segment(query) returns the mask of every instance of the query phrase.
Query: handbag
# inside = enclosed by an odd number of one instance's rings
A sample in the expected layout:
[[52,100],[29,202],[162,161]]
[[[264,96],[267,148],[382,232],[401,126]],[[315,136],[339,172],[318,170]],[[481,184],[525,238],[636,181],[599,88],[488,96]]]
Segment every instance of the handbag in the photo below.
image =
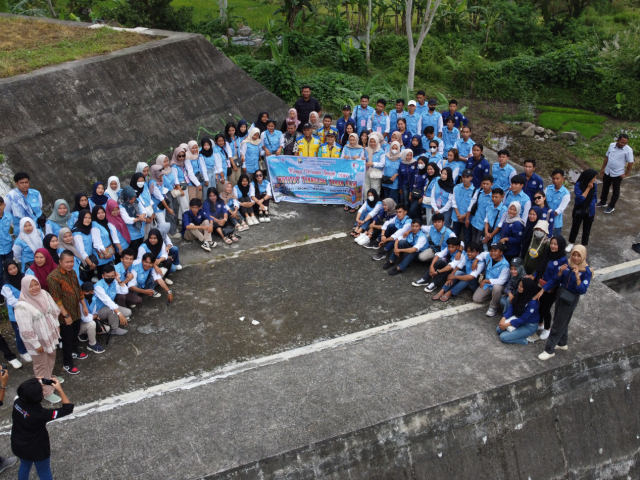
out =
[[[88,256],[88,258],[92,264],[96,265],[99,263],[98,258],[94,255],[96,254],[92,254]],[[84,271],[91,271],[83,262],[80,266],[80,269]]]
[[222,230],[224,236],[228,236],[234,233],[235,231],[234,227],[230,226],[224,226]]
[[196,175],[197,180],[201,183],[201,184],[205,182],[205,180],[203,174],[201,172],[197,172]]
[[264,171],[268,170],[267,169],[266,161],[261,157],[259,160],[259,169]]
[[422,190],[420,189],[413,189],[411,192],[411,196],[415,197],[416,198],[420,198],[422,194]]
[[107,254],[111,256],[108,258],[113,258],[114,253],[115,255],[115,250],[113,246],[111,244],[111,246],[105,248],[105,253],[98,251],[98,256],[100,259],[104,259],[107,258]]
[[391,184],[394,182],[391,179],[391,177],[383,175],[381,183],[384,184]]
[[569,277],[565,286],[560,293],[559,292],[558,298],[569,304],[571,304],[575,303],[575,302],[579,296],[579,294],[572,292],[567,289],[569,281]]
[[181,182],[179,185],[183,191],[186,191],[188,187],[188,183],[186,182]]
[[383,177],[383,171],[379,169],[375,168],[371,168],[369,171],[369,177],[372,179],[382,179]]

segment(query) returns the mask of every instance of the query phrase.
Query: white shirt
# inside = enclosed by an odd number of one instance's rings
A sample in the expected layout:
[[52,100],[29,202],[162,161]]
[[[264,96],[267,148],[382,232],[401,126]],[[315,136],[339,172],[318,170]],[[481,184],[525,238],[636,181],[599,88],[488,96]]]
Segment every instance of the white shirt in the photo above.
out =
[[447,211],[452,208],[453,202],[455,195],[453,192],[449,194],[447,202],[440,208],[438,210],[437,206],[435,194],[435,185],[433,189],[432,187],[431,196],[431,205],[433,209],[438,211],[439,213],[443,213]]
[[[103,244],[101,237],[100,230],[96,227],[91,227],[91,236],[94,249],[98,251],[104,252],[106,249]],[[117,229],[113,225],[109,223],[108,226],[114,243],[120,243],[116,241],[119,239]],[[77,235],[74,239],[78,237]]]
[[[108,308],[113,311],[120,308],[109,296],[101,286],[94,286],[94,293],[102,302]],[[116,281],[114,278],[114,282]]]
[[[168,257],[167,248],[166,244],[163,241],[162,248],[159,255],[158,254],[158,258],[162,258],[166,259]],[[145,250],[143,246],[141,245],[138,250],[138,252],[136,260],[142,261],[142,258],[144,254],[149,253]]]
[[[273,192],[271,187],[271,183],[268,181],[263,179],[263,183],[267,183],[266,191],[265,193],[271,197],[273,197]],[[249,197],[251,198],[255,196],[256,195],[254,182],[251,182],[249,186]]]
[[[460,270],[466,270],[466,259],[462,254],[460,260],[454,260],[450,264],[453,268],[457,268]],[[472,270],[470,274],[476,279],[484,269],[485,265],[484,261],[478,261],[477,268]],[[485,253],[487,252],[482,252]]]
[[6,299],[8,305],[14,307],[14,309],[18,302],[18,300],[13,294],[11,289],[8,284],[5,284],[0,291],[0,292]]
[[615,142],[610,144],[606,154],[608,161],[605,171],[606,174],[612,177],[618,177],[625,173],[626,163],[634,163],[634,157],[633,150],[628,144],[621,148],[616,147],[617,142]]
[[[121,207],[120,208],[120,215],[125,223],[128,225],[133,225],[137,219],[130,217],[125,208]],[[137,199],[139,206],[140,214],[144,215],[146,218],[146,213],[144,210],[144,206],[142,203],[139,198]]]

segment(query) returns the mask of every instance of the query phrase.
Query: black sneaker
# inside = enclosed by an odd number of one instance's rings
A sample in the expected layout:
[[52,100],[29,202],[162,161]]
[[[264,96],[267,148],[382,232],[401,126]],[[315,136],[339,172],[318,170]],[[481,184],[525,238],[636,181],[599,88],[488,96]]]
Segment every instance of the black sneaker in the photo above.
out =
[[389,261],[387,261],[383,266],[382,268],[386,270],[393,266],[394,264]]
[[635,252],[640,254],[640,243],[635,243],[637,244],[633,244],[631,248],[635,251]]
[[370,241],[370,243],[364,246],[364,248],[371,249],[377,249],[379,248],[379,244],[378,242],[372,243]]
[[88,335],[86,334],[81,334],[78,336],[78,340],[81,342],[87,342],[88,340]]
[[422,278],[414,282],[412,282],[412,286],[417,287],[419,287],[427,285],[428,283],[430,283]]
[[15,464],[16,464],[17,460],[17,458],[13,456],[12,457],[2,458],[0,457],[1,462],[0,465],[0,472],[1,472],[9,468]]
[[607,208],[605,208],[604,213],[607,214],[613,213],[615,209],[614,207],[607,206]]
[[376,254],[372,257],[372,260],[377,261],[379,261],[385,259],[387,255],[387,252],[383,250],[383,251],[380,252]]
[[606,207],[607,205],[607,203],[603,203],[601,200],[600,202],[596,203],[596,207]]
[[392,268],[394,269],[389,270],[388,274],[391,276],[397,275],[403,273],[403,271],[397,268]]

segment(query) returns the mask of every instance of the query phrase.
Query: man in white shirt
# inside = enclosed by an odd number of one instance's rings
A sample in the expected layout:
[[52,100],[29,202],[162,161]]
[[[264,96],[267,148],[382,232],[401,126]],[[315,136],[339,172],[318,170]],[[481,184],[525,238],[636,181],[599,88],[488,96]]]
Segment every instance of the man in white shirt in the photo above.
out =
[[[604,162],[599,173],[603,176],[603,184],[600,202],[595,205],[599,207],[606,207],[604,213],[609,214],[615,210],[615,205],[619,197],[622,179],[628,176],[631,172],[634,160],[633,149],[628,145],[629,139],[628,135],[624,134],[620,134],[616,142],[611,143],[606,154]],[[607,198],[609,194],[609,189],[613,185],[613,193],[611,199],[607,205]]]

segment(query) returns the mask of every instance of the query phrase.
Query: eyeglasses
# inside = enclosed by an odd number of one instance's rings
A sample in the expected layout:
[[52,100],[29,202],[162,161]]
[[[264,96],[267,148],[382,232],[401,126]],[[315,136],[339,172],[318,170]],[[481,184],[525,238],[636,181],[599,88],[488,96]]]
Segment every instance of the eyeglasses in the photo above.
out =
[[544,197],[538,196],[534,197],[535,200],[539,200],[543,198]]
[[180,154],[182,155],[177,155],[177,158],[184,158],[187,156],[184,154]]
[[260,175],[255,175],[256,178],[261,178],[264,176]]

